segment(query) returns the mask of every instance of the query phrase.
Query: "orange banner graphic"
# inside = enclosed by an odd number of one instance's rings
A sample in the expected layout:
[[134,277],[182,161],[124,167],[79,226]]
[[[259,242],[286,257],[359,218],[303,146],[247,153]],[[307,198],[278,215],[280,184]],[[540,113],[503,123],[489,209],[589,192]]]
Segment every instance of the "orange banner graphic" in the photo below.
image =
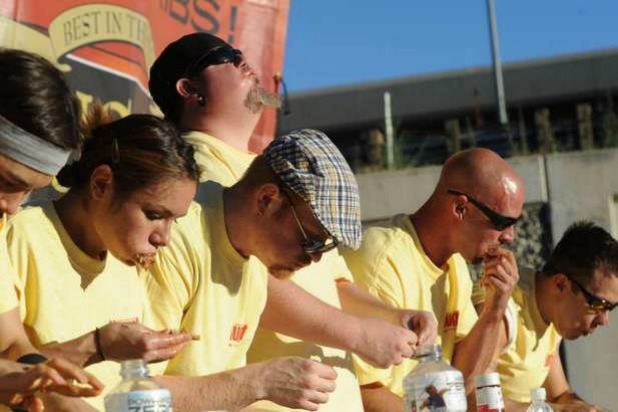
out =
[[[0,46],[17,48],[37,53],[56,64],[66,75],[84,108],[97,98],[107,107],[122,116],[138,112],[160,113],[150,98],[147,86],[149,69],[156,57],[167,44],[185,34],[198,31],[215,34],[242,50],[250,64],[259,72],[262,84],[271,91],[276,90],[275,76],[282,72],[289,0],[102,0],[96,3],[85,0],[58,0],[47,2],[36,0],[5,0],[0,3]],[[260,151],[273,137],[276,124],[276,113],[274,109],[266,109],[250,143],[253,150]]]

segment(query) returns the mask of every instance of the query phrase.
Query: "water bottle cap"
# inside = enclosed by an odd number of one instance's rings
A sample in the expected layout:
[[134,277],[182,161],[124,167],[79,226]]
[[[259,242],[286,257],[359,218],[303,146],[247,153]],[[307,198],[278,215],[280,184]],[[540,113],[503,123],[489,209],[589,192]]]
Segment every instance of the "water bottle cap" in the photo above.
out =
[[499,386],[500,384],[500,379],[499,374],[494,372],[495,373],[490,373],[482,375],[479,375],[475,377],[475,384],[478,389],[478,387],[491,386]]
[[540,387],[542,388],[535,388],[531,390],[531,397],[532,401],[538,400],[541,401],[545,401],[546,399],[546,392],[545,388]]

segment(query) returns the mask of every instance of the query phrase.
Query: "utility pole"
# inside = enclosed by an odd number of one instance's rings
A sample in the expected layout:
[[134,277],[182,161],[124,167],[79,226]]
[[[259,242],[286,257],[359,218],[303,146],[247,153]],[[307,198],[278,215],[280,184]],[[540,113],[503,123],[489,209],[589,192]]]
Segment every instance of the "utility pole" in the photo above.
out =
[[390,92],[384,92],[384,108],[386,147],[386,157],[387,169],[390,170],[394,169],[394,135],[392,117],[391,100],[391,96]]
[[492,56],[495,85],[500,124],[504,129],[508,124],[508,117],[506,109],[505,97],[501,62],[497,26],[495,14],[495,7],[494,0],[487,0],[487,10],[490,28],[490,35],[492,50]]

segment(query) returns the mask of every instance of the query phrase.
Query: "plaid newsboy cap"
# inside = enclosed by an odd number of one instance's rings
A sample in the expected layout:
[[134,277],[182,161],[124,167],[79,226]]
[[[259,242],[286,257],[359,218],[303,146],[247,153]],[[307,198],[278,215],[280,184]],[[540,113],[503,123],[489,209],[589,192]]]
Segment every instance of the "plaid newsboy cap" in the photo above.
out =
[[354,175],[346,161],[338,149],[324,133],[316,130],[304,129],[294,131],[273,140],[262,153],[262,157],[287,187],[309,205],[315,216],[330,236],[340,244],[356,249],[360,246],[362,238],[359,191]]

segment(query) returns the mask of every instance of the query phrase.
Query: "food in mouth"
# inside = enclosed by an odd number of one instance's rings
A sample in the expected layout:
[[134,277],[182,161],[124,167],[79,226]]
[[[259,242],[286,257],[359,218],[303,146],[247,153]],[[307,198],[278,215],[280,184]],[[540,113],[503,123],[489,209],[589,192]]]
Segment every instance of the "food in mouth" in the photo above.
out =
[[148,269],[153,263],[155,259],[155,254],[139,254],[134,257],[135,264],[141,268]]

